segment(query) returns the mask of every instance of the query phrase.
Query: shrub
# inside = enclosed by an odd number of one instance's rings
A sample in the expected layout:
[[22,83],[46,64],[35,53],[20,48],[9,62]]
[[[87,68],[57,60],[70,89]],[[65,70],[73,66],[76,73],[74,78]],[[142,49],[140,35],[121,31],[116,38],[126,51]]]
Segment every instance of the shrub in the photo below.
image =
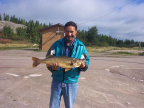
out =
[[0,43],[4,44],[7,43],[11,43],[14,42],[10,39],[6,39],[0,38]]

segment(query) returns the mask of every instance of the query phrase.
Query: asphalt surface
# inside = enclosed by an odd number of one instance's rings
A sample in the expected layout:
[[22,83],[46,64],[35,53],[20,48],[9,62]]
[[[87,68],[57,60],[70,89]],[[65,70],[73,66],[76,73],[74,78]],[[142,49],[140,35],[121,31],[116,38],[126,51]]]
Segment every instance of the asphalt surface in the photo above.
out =
[[[109,56],[99,56],[90,54],[90,59],[91,59],[89,68],[86,72],[82,72],[79,79],[79,83],[78,92],[74,108],[144,108],[144,56],[113,56],[115,57]],[[32,61],[31,57],[33,56],[41,58],[45,58],[46,52],[40,52],[28,50],[6,50],[4,51],[0,51],[0,108],[48,108],[49,104],[50,95],[51,77],[51,73],[49,72],[44,64],[40,64],[38,67],[34,68],[32,66]],[[60,108],[64,108],[64,103],[62,97]]]

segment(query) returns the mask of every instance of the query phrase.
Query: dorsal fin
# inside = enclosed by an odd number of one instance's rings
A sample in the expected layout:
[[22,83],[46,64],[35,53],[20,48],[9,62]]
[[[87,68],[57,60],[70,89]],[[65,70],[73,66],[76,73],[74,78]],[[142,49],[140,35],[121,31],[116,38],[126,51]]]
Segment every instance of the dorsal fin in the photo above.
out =
[[54,55],[50,55],[46,57],[46,59],[56,57]]

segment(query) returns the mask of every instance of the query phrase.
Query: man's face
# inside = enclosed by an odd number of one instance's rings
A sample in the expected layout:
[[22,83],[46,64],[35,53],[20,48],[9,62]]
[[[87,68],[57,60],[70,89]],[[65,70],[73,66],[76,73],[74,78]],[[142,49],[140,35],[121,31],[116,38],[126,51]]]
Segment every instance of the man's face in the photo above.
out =
[[67,26],[65,29],[65,35],[67,42],[72,42],[76,36],[77,32],[77,31],[74,26]]

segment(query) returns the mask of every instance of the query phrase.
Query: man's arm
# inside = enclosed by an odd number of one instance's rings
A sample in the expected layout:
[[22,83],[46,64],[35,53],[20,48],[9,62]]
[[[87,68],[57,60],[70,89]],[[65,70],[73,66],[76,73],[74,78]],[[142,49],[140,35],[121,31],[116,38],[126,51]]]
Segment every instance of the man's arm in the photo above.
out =
[[[53,46],[55,45],[52,45],[48,51],[46,55],[47,58],[49,55],[55,55],[55,48]],[[54,63],[52,67],[48,67],[48,65],[45,66],[47,67],[49,71],[53,72],[57,71],[59,67],[58,68],[57,63],[55,63],[55,65]]]
[[85,47],[84,46],[85,51],[81,57],[81,59],[85,59],[86,61],[81,64],[79,68],[81,72],[82,71],[86,71],[87,70],[89,65],[89,61],[90,61],[88,53]]

